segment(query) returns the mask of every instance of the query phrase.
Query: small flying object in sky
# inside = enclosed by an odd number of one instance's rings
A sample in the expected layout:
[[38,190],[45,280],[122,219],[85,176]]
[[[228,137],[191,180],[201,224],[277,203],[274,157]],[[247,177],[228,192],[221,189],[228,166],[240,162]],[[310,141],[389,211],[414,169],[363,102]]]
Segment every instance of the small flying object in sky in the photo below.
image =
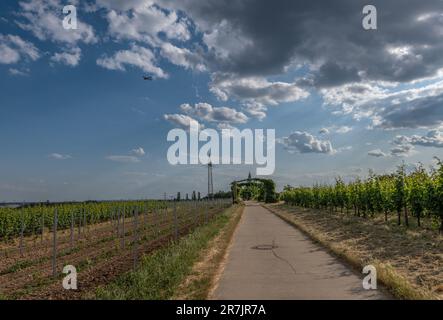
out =
[[143,76],[143,79],[148,81],[152,81],[153,79],[153,77],[149,75],[150,76]]

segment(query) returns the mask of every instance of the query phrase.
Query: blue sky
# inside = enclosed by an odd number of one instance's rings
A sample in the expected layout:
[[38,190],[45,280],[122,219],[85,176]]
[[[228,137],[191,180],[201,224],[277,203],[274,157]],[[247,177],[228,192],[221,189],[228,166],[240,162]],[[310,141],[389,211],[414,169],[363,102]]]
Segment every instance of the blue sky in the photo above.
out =
[[[236,7],[222,4],[223,0],[202,2],[190,0],[180,2],[131,0],[125,2],[100,0],[92,1],[27,0],[0,3],[0,135],[1,155],[0,178],[0,201],[153,198],[196,190],[206,194],[206,169],[202,166],[171,166],[166,159],[168,131],[176,127],[187,127],[178,117],[193,118],[208,127],[265,128],[275,129],[280,142],[276,148],[276,169],[273,176],[278,186],[330,182],[337,174],[349,179],[365,175],[370,168],[378,172],[390,171],[403,161],[411,165],[422,162],[429,167],[434,156],[442,157],[443,135],[441,128],[443,117],[443,60],[441,56],[443,29],[443,9],[439,1],[411,1],[414,5],[399,8],[400,1],[376,2],[379,15],[379,30],[365,31],[361,26],[363,2],[338,1],[340,10],[328,6],[311,8],[308,3],[297,4],[285,1],[272,5],[268,2],[244,0]],[[252,166],[215,166],[214,173],[215,190],[227,190],[231,180],[247,176]],[[62,26],[62,8],[66,3],[77,6],[78,30],[64,30]],[[155,81],[142,81],[143,74],[152,74]],[[180,106],[184,104],[190,104],[187,113]]]

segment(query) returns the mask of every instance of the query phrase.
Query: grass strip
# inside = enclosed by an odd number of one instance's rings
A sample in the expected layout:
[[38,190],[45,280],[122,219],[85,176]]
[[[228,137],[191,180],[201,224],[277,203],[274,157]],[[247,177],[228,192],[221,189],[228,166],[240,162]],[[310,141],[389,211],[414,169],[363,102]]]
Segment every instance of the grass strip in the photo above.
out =
[[231,240],[242,215],[243,210],[243,206],[238,206],[227,224],[222,229],[217,236],[213,238],[205,249],[200,251],[200,256],[194,264],[191,272],[184,280],[176,291],[172,299],[177,300],[204,300],[209,299],[223,270],[222,266],[225,259],[227,250],[231,243]]

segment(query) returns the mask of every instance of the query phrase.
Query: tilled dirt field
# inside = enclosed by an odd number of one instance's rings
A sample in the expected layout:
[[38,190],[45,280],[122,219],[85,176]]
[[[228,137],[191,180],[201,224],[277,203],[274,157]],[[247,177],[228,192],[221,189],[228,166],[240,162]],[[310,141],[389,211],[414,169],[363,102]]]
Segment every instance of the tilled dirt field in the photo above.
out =
[[[72,229],[57,231],[56,276],[53,275],[53,256],[54,252],[53,233],[48,232],[42,235],[26,237],[22,239],[22,246],[20,251],[20,240],[16,239],[0,246],[0,296],[9,299],[80,299],[96,287],[110,281],[120,274],[129,270],[135,266],[143,254],[147,254],[159,248],[167,245],[178,238],[191,232],[196,227],[203,224],[224,209],[213,206],[207,211],[188,208],[177,211],[177,216],[174,216],[172,209],[139,214],[137,218],[125,218],[125,220],[113,221]],[[76,267],[78,275],[78,290],[65,290],[62,286],[62,280],[64,276],[62,270],[65,265],[72,265]]]

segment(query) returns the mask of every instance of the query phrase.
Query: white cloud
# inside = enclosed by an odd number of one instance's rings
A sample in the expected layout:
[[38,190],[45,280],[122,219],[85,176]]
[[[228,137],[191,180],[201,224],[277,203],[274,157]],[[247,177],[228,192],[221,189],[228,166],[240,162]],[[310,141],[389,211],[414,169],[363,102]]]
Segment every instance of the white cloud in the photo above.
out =
[[330,130],[327,128],[323,128],[319,130],[319,134],[326,135],[330,134]]
[[23,29],[32,32],[38,39],[64,43],[74,45],[80,42],[88,44],[92,44],[98,41],[96,36],[95,36],[93,27],[79,20],[81,16],[78,12],[77,19],[78,17],[77,30],[67,30],[62,27],[63,15],[62,11],[63,5],[59,0],[43,1],[37,0],[19,1],[21,10],[19,16],[28,21],[26,22],[17,21],[17,24]]
[[395,156],[403,157],[407,157],[412,155],[416,153],[415,148],[417,146],[426,147],[443,148],[443,133],[439,130],[435,129],[429,131],[425,136],[415,135],[410,136],[400,135],[396,136],[392,142],[394,146],[391,150],[391,154]]
[[[188,129],[190,126],[191,121],[196,121],[196,120],[189,116],[181,114],[165,114],[164,117],[164,119],[175,125],[177,125],[185,129]],[[200,123],[200,127],[202,127],[201,125]]]
[[266,111],[266,106],[275,106],[283,103],[299,101],[308,97],[310,93],[294,83],[278,82],[270,82],[264,78],[255,77],[239,78],[235,75],[217,73],[212,75],[212,81],[210,85],[210,90],[219,100],[224,101],[231,99],[237,100],[241,102],[245,105],[245,110],[259,119],[263,119]]
[[51,61],[63,64],[69,66],[74,67],[78,65],[81,58],[81,49],[77,47],[75,47],[67,51],[59,52],[61,53],[56,53],[51,57]]
[[403,157],[407,157],[411,156],[414,152],[414,147],[410,142],[409,138],[405,136],[396,136],[392,142],[393,146],[395,147],[391,148],[390,152],[392,156]]
[[414,146],[430,147],[439,148],[443,148],[443,133],[435,128],[434,130],[430,130],[425,136],[414,135],[410,136],[399,135],[394,138],[393,143],[396,147],[393,149],[395,154],[400,155],[410,155],[414,150]]
[[104,56],[97,60],[97,64],[107,69],[124,71],[126,70],[125,65],[137,67],[145,71],[153,74],[160,78],[167,78],[168,75],[160,68],[155,65],[155,56],[153,52],[149,49],[136,45],[132,45],[130,50],[124,50],[118,51],[111,57]]
[[55,160],[64,160],[71,159],[72,157],[71,155],[65,154],[53,153],[48,156],[48,157]]
[[339,127],[334,131],[341,134],[345,134],[350,132],[354,129],[352,127],[346,126],[341,126]]
[[29,69],[24,70],[20,70],[15,68],[11,68],[8,70],[11,75],[16,76],[28,76],[29,74]]
[[37,60],[40,56],[39,50],[30,42],[23,40],[21,37],[13,35],[6,35],[0,34],[0,64],[13,64],[19,62],[21,58],[29,59],[33,61]]
[[441,76],[419,82],[416,82],[414,87],[410,88],[402,89],[396,84],[379,83],[371,82],[364,84],[357,83],[349,84],[338,87],[321,90],[325,104],[332,106],[337,106],[342,109],[337,113],[352,114],[357,121],[366,118],[372,121],[372,128],[376,127],[385,129],[404,128],[431,128],[443,123],[443,113],[440,107],[443,97],[443,78]]
[[410,142],[412,145],[416,145],[430,147],[434,147],[443,148],[443,133],[440,131],[435,129],[428,132],[426,136],[421,136],[413,135],[413,136],[409,138]]
[[244,113],[234,110],[236,109],[225,107],[214,107],[207,103],[198,103],[193,106],[186,104],[182,104],[180,107],[181,111],[188,115],[199,118],[199,119],[210,122],[219,122],[234,123],[239,124],[248,122],[248,117]]
[[331,88],[323,89],[320,90],[326,105],[339,106],[341,107],[343,112],[348,113],[361,106],[362,106],[371,101],[383,99],[389,94],[389,90],[369,81],[368,83],[353,83]]
[[407,157],[411,156],[414,152],[414,150],[413,146],[409,145],[399,145],[394,147],[390,150],[391,154],[391,155],[399,157]]
[[190,39],[190,33],[188,29],[186,21],[178,17],[176,11],[165,11],[156,6],[152,5],[153,3],[148,1],[144,4],[135,3],[124,8],[126,10],[119,12],[115,10],[110,10],[107,15],[107,19],[109,24],[109,32],[113,37],[141,41],[153,44],[161,42],[158,36],[161,33],[165,34],[167,38],[184,41]]
[[127,163],[137,163],[141,161],[136,157],[135,156],[119,155],[110,155],[112,156],[107,156],[106,159],[107,159],[114,162]]
[[379,149],[375,149],[368,152],[369,157],[370,156],[377,157],[386,157],[387,155],[387,154],[383,152]]
[[346,126],[342,126],[332,125],[334,126],[326,127],[320,129],[319,134],[328,135],[332,133],[343,134],[345,134],[350,132],[354,129],[352,127]]
[[137,147],[139,148],[136,148],[132,150],[131,149],[131,153],[137,156],[141,157],[145,155],[146,154],[143,148],[141,147]]
[[343,146],[345,147],[340,147],[333,152],[334,153],[340,153],[345,151],[349,151],[353,149],[353,147],[351,146]]
[[204,63],[199,55],[194,53],[189,50],[184,48],[180,48],[173,45],[165,42],[166,43],[161,44],[161,49],[160,54],[174,64],[189,69],[200,71],[205,71],[206,67]]
[[247,113],[253,118],[260,120],[260,121],[267,117],[266,116],[267,107],[266,107],[259,103],[250,102],[246,102],[243,107],[246,113]]
[[119,0],[96,0],[97,5],[98,5],[105,8],[122,11],[139,8],[146,5],[152,5],[154,1],[148,0],[123,0],[125,1]]
[[332,154],[336,152],[333,148],[331,142],[327,140],[321,140],[306,132],[295,131],[288,136],[278,140],[279,142],[284,145],[285,149],[292,153],[296,152],[301,153],[313,153]]
[[20,60],[20,56],[19,52],[11,48],[5,44],[4,43],[0,43],[0,63],[5,64],[11,64],[16,63]]

